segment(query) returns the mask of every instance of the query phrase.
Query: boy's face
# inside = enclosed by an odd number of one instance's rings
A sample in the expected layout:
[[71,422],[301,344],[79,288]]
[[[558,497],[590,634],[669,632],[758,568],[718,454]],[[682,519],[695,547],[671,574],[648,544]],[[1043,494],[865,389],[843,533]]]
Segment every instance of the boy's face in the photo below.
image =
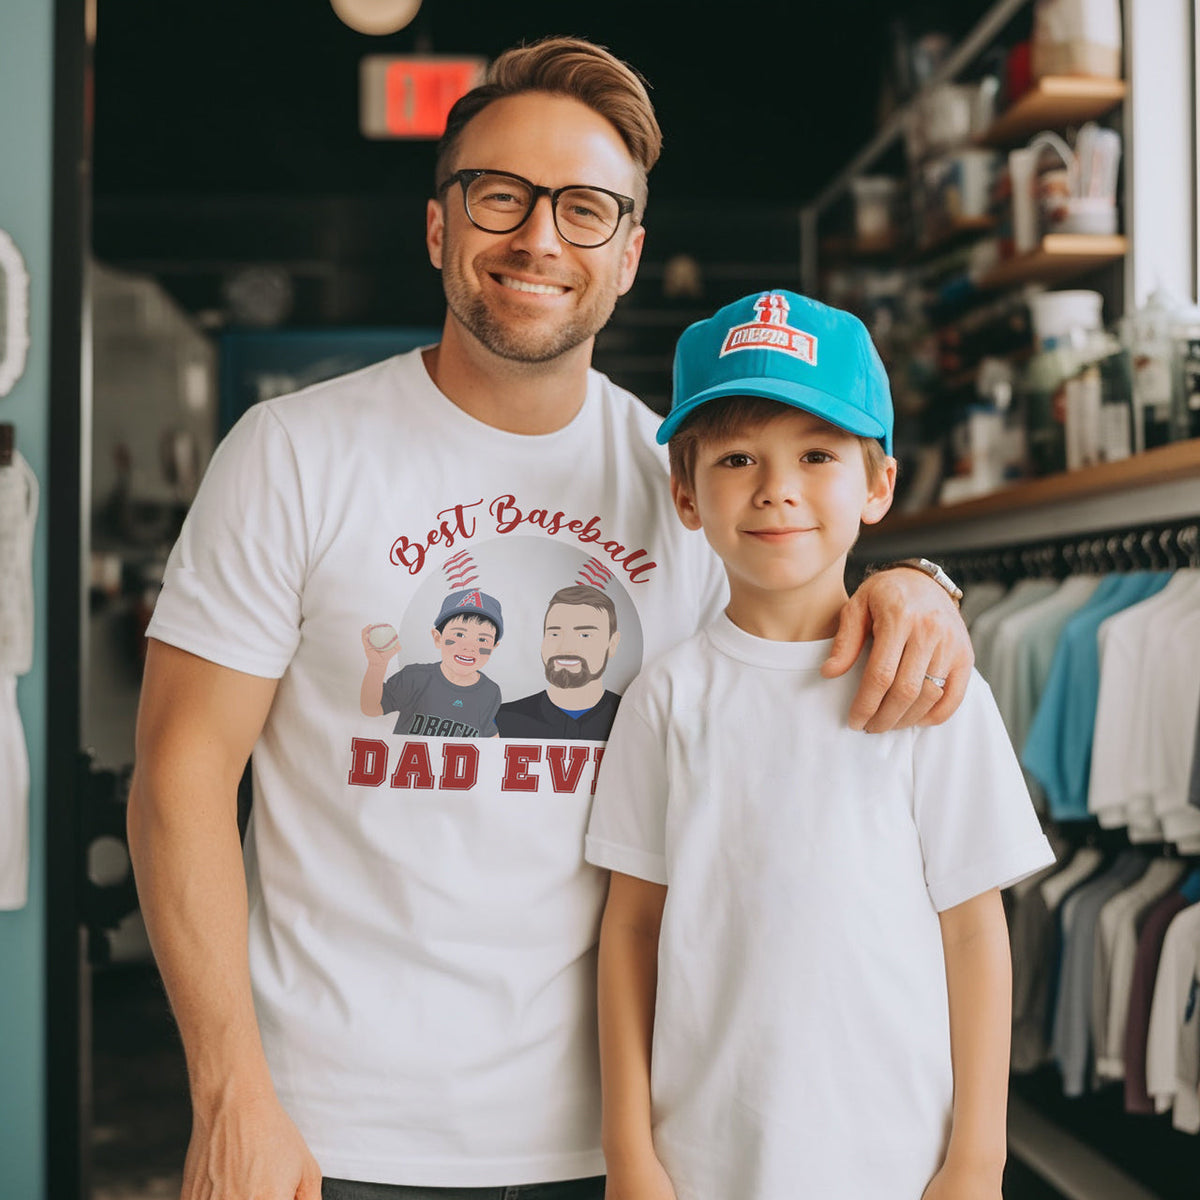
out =
[[448,680],[460,686],[474,684],[479,678],[479,670],[487,661],[495,645],[495,628],[490,621],[455,616],[444,625],[441,631],[433,629],[433,639],[442,656],[442,672]]
[[689,529],[701,529],[725,564],[735,598],[792,592],[817,602],[844,595],[844,565],[862,523],[876,523],[891,507],[896,465],[890,457],[877,477],[869,481],[859,438],[799,409],[785,408],[776,416],[722,438],[706,440],[698,446],[692,489],[673,479],[672,492],[680,518]]

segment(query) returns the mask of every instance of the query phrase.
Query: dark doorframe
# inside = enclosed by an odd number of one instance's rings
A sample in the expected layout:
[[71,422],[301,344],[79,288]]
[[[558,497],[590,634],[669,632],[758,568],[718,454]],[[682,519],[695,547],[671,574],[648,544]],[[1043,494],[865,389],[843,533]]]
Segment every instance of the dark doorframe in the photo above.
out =
[[87,36],[88,0],[56,0],[54,10],[53,184],[50,309],[49,486],[45,488],[48,529],[48,597],[37,615],[53,633],[47,640],[46,811],[46,1180],[49,1200],[78,1200],[86,1196],[90,1131],[90,1009],[87,972],[83,964],[79,898],[83,879],[77,796],[81,757],[81,673],[85,609],[81,558],[83,546],[82,433],[85,286],[91,189],[91,62]]

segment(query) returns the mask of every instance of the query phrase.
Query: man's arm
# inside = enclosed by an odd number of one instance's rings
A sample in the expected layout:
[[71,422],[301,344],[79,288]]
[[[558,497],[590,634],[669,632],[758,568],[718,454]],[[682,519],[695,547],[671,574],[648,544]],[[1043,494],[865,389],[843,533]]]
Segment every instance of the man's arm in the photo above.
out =
[[[849,713],[850,727],[874,733],[919,724],[939,724],[949,717],[962,701],[975,659],[968,632],[955,603],[943,587],[917,569],[901,567],[868,575],[843,610],[831,653],[822,671],[828,678],[842,675],[856,662],[869,636],[874,638],[861,683]],[[944,689],[933,683],[929,677],[946,680]]]
[[954,1092],[952,1129],[945,1162],[926,1190],[923,1200],[1000,1200],[1006,1152],[1006,1117],[1011,1026],[1011,963],[1006,923],[999,891],[995,888],[940,914],[948,993]]
[[599,1025],[603,1112],[602,1138],[607,1170],[606,1200],[675,1200],[675,1192],[655,1152],[652,1139],[650,1092],[650,1061],[657,981],[657,955],[666,887],[613,871],[601,927],[599,949]]
[[263,1052],[252,1001],[247,954],[247,897],[237,819],[237,785],[275,695],[276,681],[233,671],[151,638],[149,644],[137,724],[136,760],[128,809],[128,836],[143,917],[185,1049],[194,1122],[185,1165],[181,1200],[249,1200],[320,1200],[320,1169],[276,1097]]

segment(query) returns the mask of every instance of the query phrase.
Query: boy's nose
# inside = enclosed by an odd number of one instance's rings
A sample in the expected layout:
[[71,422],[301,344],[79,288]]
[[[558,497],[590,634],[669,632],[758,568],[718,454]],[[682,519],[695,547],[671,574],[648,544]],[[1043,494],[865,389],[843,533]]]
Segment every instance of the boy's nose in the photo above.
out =
[[799,491],[798,481],[794,472],[768,469],[763,472],[758,482],[755,498],[755,502],[760,505],[793,504],[797,502]]

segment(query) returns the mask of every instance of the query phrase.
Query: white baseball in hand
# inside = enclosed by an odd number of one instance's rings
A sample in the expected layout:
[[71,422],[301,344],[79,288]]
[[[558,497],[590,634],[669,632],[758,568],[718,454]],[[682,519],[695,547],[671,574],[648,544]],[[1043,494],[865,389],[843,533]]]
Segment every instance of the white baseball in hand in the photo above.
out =
[[373,648],[381,651],[390,648],[398,639],[397,631],[388,623],[372,625],[367,632],[367,639]]

